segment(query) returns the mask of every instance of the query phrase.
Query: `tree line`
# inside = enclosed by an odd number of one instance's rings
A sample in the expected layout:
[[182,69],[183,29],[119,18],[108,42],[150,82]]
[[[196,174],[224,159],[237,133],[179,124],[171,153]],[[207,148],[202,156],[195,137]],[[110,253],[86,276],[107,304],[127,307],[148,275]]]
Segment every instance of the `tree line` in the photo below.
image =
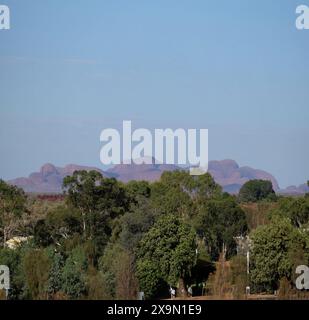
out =
[[[285,287],[292,290],[296,265],[309,263],[309,197],[278,197],[273,190],[270,181],[254,180],[245,183],[236,197],[224,192],[208,173],[200,176],[192,176],[186,171],[164,172],[159,181],[151,183],[144,181],[132,181],[125,184],[113,178],[107,178],[95,171],[77,171],[63,180],[63,197],[53,202],[27,194],[18,188],[0,180],[0,264],[9,266],[11,273],[10,299],[136,299],[138,291],[142,291],[147,299],[168,297],[170,288],[177,288],[177,296],[188,296],[188,287],[195,295],[212,294],[220,297],[228,292],[239,298],[245,294],[245,287],[250,286],[252,293],[269,292]],[[240,237],[250,239],[250,271],[248,276],[245,257],[239,253],[239,246],[236,239]]]

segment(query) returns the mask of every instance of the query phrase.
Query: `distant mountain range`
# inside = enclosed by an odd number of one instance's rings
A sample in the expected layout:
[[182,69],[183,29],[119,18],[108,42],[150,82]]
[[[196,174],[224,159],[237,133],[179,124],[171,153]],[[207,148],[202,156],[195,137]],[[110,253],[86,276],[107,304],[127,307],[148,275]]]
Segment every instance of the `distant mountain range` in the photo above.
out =
[[[22,177],[7,182],[22,188],[27,192],[38,193],[60,193],[62,190],[62,181],[65,176],[72,175],[75,170],[95,170],[101,173],[106,177],[114,177],[119,180],[125,182],[132,180],[142,180],[153,181],[158,180],[164,171],[173,171],[180,168],[174,165],[162,164],[155,164],[153,158],[150,164],[123,164],[117,165],[105,171],[95,167],[84,166],[73,164],[66,165],[65,167],[57,167],[49,163],[42,166],[39,172],[31,173],[28,178]],[[246,166],[240,167],[235,160],[226,159],[221,161],[209,161],[208,172],[212,175],[216,182],[222,186],[224,191],[231,193],[237,193],[243,184],[249,180],[256,179],[271,180],[274,190],[279,193],[286,194],[301,194],[309,192],[308,185],[302,185],[298,187],[294,186],[289,187],[283,190],[280,190],[278,183],[274,177],[269,173],[265,171],[256,169]]]
[[298,186],[290,186],[284,189],[279,190],[279,193],[285,195],[299,195],[307,193],[309,193],[309,188],[307,184],[302,184]]
[[62,192],[62,183],[64,177],[72,175],[74,171],[81,170],[88,170],[86,171],[94,170],[98,171],[104,174],[100,169],[93,167],[83,166],[72,164],[70,164],[64,167],[57,167],[52,164],[48,163],[41,167],[39,172],[35,172],[30,174],[28,178],[22,177],[7,181],[12,184],[22,188],[25,192],[44,193],[58,193]]

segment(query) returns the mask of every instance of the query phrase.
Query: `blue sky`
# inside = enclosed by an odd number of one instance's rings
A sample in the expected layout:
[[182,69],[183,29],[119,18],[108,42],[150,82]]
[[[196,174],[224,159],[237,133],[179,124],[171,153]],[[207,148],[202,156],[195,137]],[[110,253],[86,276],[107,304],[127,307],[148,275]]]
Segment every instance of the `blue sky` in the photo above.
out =
[[60,166],[70,163],[100,166],[99,153],[101,146],[99,139],[101,129],[109,127],[119,128],[124,120],[132,120],[134,128],[209,128],[209,159],[233,158],[241,165],[247,165],[271,172],[278,180],[281,187],[303,183],[309,179],[308,145],[309,135],[309,30],[298,31],[295,27],[295,10],[298,4],[309,4],[309,0],[209,1],[169,1],[67,0],[0,0],[1,4],[7,4],[11,11],[11,30],[0,30],[0,177],[7,179],[27,175],[48,161]]

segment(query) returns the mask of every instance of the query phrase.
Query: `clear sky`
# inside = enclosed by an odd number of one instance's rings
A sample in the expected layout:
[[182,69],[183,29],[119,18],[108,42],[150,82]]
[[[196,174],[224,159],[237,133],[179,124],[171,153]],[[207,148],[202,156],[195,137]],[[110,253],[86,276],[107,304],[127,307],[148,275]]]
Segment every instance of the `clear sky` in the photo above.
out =
[[239,163],[268,171],[277,178],[281,187],[303,183],[309,179],[309,127],[309,30],[298,31],[295,27],[295,10],[298,4],[309,4],[309,0],[233,0],[209,1],[153,0],[145,1],[129,0],[0,0],[0,4],[7,4],[11,11],[11,30],[0,30],[0,177],[5,179],[26,176],[48,161],[60,166],[71,163],[100,166],[99,152],[102,145],[99,140],[101,130],[108,127],[120,127],[123,120],[132,120],[134,128],[209,128],[210,159],[232,158]]

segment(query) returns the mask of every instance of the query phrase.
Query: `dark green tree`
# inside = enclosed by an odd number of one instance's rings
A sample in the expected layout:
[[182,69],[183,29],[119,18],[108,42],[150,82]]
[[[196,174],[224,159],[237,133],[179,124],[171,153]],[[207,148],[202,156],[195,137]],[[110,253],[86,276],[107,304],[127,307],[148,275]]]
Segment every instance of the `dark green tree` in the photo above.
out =
[[[277,289],[281,278],[285,277],[290,280],[292,279],[292,274],[295,266],[295,262],[307,265],[309,256],[308,251],[308,236],[300,230],[293,227],[287,218],[278,217],[274,217],[271,224],[259,227],[251,234],[252,244],[252,248],[250,258],[250,276],[251,282],[255,290],[262,291],[268,291],[270,292]],[[302,256],[295,260],[295,252],[300,252]]]
[[12,300],[20,299],[24,298],[24,292],[25,282],[24,273],[22,269],[22,262],[21,264],[22,257],[22,253],[20,247],[14,250],[7,248],[0,248],[0,265],[5,265],[9,267],[10,271],[10,286],[11,288],[9,292],[9,299],[14,299]]
[[81,225],[81,216],[79,210],[72,207],[67,207],[63,205],[60,205],[48,213],[46,217],[37,221],[34,228],[33,232],[34,238],[35,243],[40,246],[47,246],[53,244],[59,245],[63,240],[67,239],[75,234],[82,234],[83,231]]
[[189,220],[196,214],[196,207],[199,203],[220,195],[221,193],[221,188],[213,179],[210,174],[207,173],[199,176],[193,176],[189,174],[189,172],[182,170],[177,170],[172,172],[164,172],[161,177],[160,181],[153,183],[151,191],[151,199],[154,205],[160,212],[167,213],[176,214],[181,217]]
[[282,197],[278,202],[278,207],[270,212],[270,216],[277,215],[289,218],[294,226],[300,228],[309,223],[309,197]]
[[22,189],[16,187],[8,184],[0,179],[0,228],[1,236],[3,240],[3,244],[18,230],[19,224],[19,219],[26,210],[26,196]]
[[151,194],[151,187],[148,181],[138,181],[132,180],[134,181],[130,181],[125,185],[125,189],[130,202],[134,205],[137,204],[140,198],[149,198]]
[[222,252],[223,248],[226,250],[226,256],[229,257],[236,253],[236,244],[234,238],[237,236],[245,235],[248,228],[245,214],[232,196],[222,196],[224,197],[214,199],[207,201],[200,206],[199,207],[197,216],[193,219],[193,224],[199,236],[204,242],[208,252],[213,260],[217,260],[219,256],[220,252]]
[[56,250],[52,247],[51,247],[48,253],[49,257],[51,261],[51,266],[49,271],[49,275],[48,284],[47,290],[49,297],[53,298],[57,293],[62,291],[63,275],[62,276],[65,260],[63,256],[60,252],[54,251]]
[[87,257],[83,247],[80,246],[73,249],[66,261],[63,268],[62,277],[62,291],[68,295],[70,299],[77,299],[81,298],[85,295],[86,291],[86,274],[88,265],[87,261]]
[[142,239],[138,247],[137,254],[137,276],[139,280],[140,288],[148,297],[152,297],[156,295],[161,283],[166,283],[174,286],[179,285],[180,292],[185,292],[186,289],[184,281],[185,277],[189,275],[193,267],[196,263],[196,236],[194,230],[188,225],[181,221],[179,217],[170,214],[160,217],[158,220]]
[[81,211],[81,217],[83,234],[85,239],[93,239],[100,248],[105,246],[112,231],[112,221],[124,213],[128,208],[128,201],[124,186],[113,178],[104,178],[101,173],[94,171],[76,171],[73,175],[65,178],[63,184],[64,190],[67,196],[67,200],[68,204]]
[[151,203],[148,198],[141,197],[136,204],[131,206],[130,212],[125,213],[120,222],[121,230],[119,233],[119,241],[123,247],[133,253],[138,243],[146,232],[151,228],[159,214],[158,213],[155,208],[152,207]]
[[255,202],[266,199],[273,200],[275,200],[276,196],[274,191],[272,185],[271,181],[265,180],[250,180],[244,184],[241,188],[239,192],[239,200],[243,202]]

